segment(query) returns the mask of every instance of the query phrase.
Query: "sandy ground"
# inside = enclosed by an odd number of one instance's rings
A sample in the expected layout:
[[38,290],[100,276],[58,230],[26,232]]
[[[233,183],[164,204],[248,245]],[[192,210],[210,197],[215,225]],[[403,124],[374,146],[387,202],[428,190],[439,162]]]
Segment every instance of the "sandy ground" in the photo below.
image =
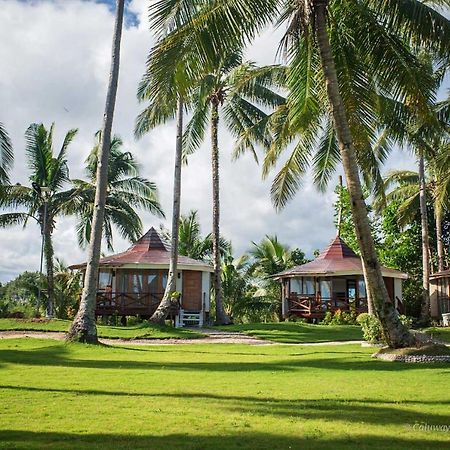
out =
[[[100,342],[107,345],[158,345],[213,344],[237,344],[260,345],[278,345],[276,343],[249,336],[242,333],[233,333],[216,330],[211,330],[203,329],[201,332],[208,335],[204,338],[192,339],[131,339],[107,339],[99,338]],[[29,338],[65,340],[65,333],[61,332],[20,331],[19,331],[4,331],[0,333],[0,339]],[[328,345],[337,345],[360,344],[364,341],[339,341],[311,343],[296,344],[299,345],[313,346]]]

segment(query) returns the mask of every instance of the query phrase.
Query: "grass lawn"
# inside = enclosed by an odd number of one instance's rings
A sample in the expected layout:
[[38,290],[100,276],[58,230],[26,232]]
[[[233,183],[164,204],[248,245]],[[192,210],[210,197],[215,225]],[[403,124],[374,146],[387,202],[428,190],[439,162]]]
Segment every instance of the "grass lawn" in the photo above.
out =
[[373,350],[354,345],[306,347],[288,346],[203,345],[163,346],[131,348],[123,347],[94,347],[77,344],[67,345],[53,340],[16,339],[0,341],[0,448],[9,449],[226,449],[359,449],[444,449],[450,444],[450,432],[427,431],[425,426],[450,425],[449,366],[444,364],[426,365],[410,365],[373,360],[369,357]]
[[333,341],[362,340],[362,332],[360,326],[346,325],[339,326],[323,325],[315,325],[297,322],[282,322],[278,323],[261,323],[253,324],[233,325],[222,327],[215,327],[222,330],[235,331],[239,331],[249,335],[281,343],[297,343],[320,342]]
[[[97,327],[99,337],[108,338],[134,339],[138,338],[153,339],[178,338],[184,338],[189,339],[202,337],[202,334],[186,330],[169,327],[163,327],[147,323],[143,323],[138,325],[126,327],[104,326],[101,325]],[[20,319],[0,319],[0,331],[50,331],[67,332],[72,321],[64,320],[36,321]]]
[[432,335],[433,337],[441,341],[450,343],[450,327],[433,327],[425,330],[423,330]]

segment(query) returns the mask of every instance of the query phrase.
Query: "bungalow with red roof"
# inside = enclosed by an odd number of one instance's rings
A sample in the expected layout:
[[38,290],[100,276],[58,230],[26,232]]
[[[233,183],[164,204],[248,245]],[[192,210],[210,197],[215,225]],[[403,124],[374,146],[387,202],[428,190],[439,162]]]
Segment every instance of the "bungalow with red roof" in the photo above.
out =
[[[99,266],[96,315],[105,317],[116,315],[123,317],[137,315],[148,319],[154,312],[161,301],[166,287],[170,260],[170,249],[153,227],[125,252],[109,256],[100,259]],[[172,314],[178,326],[189,325],[202,325],[208,317],[210,309],[210,281],[213,268],[208,263],[180,255],[178,259],[178,271],[176,283],[176,290],[182,294],[177,305],[173,308]],[[85,270],[86,263],[72,266],[70,268]]]
[[[322,319],[328,311],[334,312],[338,310],[344,311],[367,312],[367,296],[361,258],[354,253],[338,235],[322,253],[312,261],[277,274],[273,277],[279,280],[282,286],[282,313],[284,317],[295,316],[314,319]],[[382,273],[390,299],[401,313],[403,312],[402,293],[402,280],[407,279],[407,274],[382,266]]]

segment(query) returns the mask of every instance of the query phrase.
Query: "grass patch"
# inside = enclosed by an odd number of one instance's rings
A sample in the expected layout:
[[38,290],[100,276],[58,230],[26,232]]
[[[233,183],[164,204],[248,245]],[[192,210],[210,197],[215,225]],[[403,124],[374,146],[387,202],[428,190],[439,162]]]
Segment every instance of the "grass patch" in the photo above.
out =
[[430,356],[450,356],[450,348],[444,345],[436,344],[427,344],[417,347],[402,348],[396,349],[384,348],[380,349],[378,353],[387,354],[391,354],[405,356],[411,355],[412,356],[419,356],[423,355]]
[[[97,329],[98,335],[103,338],[118,339],[166,339],[170,338],[191,339],[199,338],[204,336],[203,334],[194,332],[187,330],[175,328],[168,326],[160,326],[144,322],[136,326],[122,327],[97,325]],[[4,319],[0,319],[0,331],[31,331],[54,332],[67,332],[72,321],[55,319],[49,320]]]
[[450,327],[433,327],[422,330],[433,336],[433,338],[437,339],[441,341],[450,343]]
[[448,447],[449,433],[430,431],[413,425],[422,424],[442,426],[450,423],[448,381],[450,370],[445,364],[401,365],[371,359],[372,350],[355,345],[306,347],[288,346],[204,345],[163,346],[132,348],[122,347],[97,347],[33,339],[0,340],[0,448],[9,449],[153,449],[301,449],[319,450],[378,449],[442,449]]
[[226,331],[237,331],[242,332],[248,335],[276,342],[285,343],[307,343],[335,341],[362,340],[362,332],[360,326],[346,325],[335,326],[327,325],[316,325],[297,322],[281,322],[279,323],[238,324],[238,325],[220,326],[216,328]]

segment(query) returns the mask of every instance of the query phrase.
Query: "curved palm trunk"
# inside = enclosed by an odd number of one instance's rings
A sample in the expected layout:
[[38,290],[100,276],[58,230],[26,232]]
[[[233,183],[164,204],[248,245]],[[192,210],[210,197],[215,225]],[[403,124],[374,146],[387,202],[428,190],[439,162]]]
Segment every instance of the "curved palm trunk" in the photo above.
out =
[[419,175],[420,191],[419,195],[420,205],[421,227],[422,243],[422,257],[423,279],[422,301],[421,308],[421,320],[428,323],[430,316],[430,301],[429,288],[430,266],[430,251],[429,238],[428,221],[426,199],[425,165],[423,153],[421,151],[419,159]]
[[442,231],[443,213],[441,205],[435,205],[435,213],[436,233],[437,243],[438,265],[438,271],[442,271],[445,270],[445,256]]
[[95,321],[95,313],[99,264],[105,208],[108,177],[108,166],[110,151],[111,134],[116,98],[118,83],[120,56],[120,48],[123,22],[124,0],[116,0],[116,14],[113,38],[111,66],[102,131],[102,142],[98,157],[95,200],[88,257],[83,291],[78,312],[67,335],[67,340],[89,343],[98,343],[97,332]]
[[223,297],[221,277],[220,235],[220,194],[219,171],[219,158],[218,135],[218,126],[219,120],[218,107],[219,103],[218,99],[212,98],[211,123],[211,145],[212,180],[213,202],[213,248],[214,282],[214,294],[216,309],[216,322],[222,325],[226,325],[230,323],[230,319],[225,312],[223,305]]
[[167,283],[163,298],[157,309],[150,319],[152,323],[164,324],[169,312],[172,302],[172,293],[176,291],[177,266],[179,251],[179,234],[180,214],[181,192],[182,153],[183,127],[183,101],[179,96],[177,108],[177,126],[176,145],[174,175],[173,200],[172,227],[171,234],[171,253],[168,277]]
[[342,161],[350,197],[355,227],[364,267],[368,294],[372,302],[375,313],[381,323],[387,344],[391,347],[397,348],[411,345],[414,341],[413,337],[398,319],[398,314],[389,299],[377,257],[368,219],[367,208],[365,204],[360,180],[353,141],[341,95],[339,89],[336,70],[328,35],[326,18],[328,0],[314,0],[314,5],[316,36],[320,53],[322,68],[325,76],[328,98],[330,103]]

